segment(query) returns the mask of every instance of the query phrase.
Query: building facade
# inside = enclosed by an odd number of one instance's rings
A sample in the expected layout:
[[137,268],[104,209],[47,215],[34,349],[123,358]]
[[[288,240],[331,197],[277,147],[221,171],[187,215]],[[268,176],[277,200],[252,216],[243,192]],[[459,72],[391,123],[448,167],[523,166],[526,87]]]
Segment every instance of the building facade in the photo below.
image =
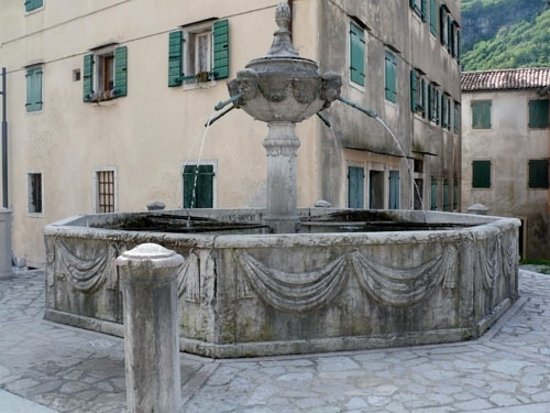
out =
[[[274,11],[278,0],[239,0],[228,2],[209,0],[163,0],[162,7],[148,0],[95,0],[91,2],[68,2],[60,0],[5,0],[0,17],[0,65],[7,68],[9,140],[9,205],[13,212],[13,244],[15,255],[26,257],[30,266],[43,266],[45,259],[41,232],[45,224],[76,214],[143,210],[150,201],[162,201],[168,208],[197,207],[265,207],[266,161],[262,142],[268,128],[236,110],[207,129],[203,128],[216,103],[228,98],[226,84],[247,62],[266,53],[275,30]],[[459,62],[460,2],[456,0],[393,0],[381,3],[338,0],[289,0],[293,10],[292,39],[301,56],[318,61],[322,72],[332,70],[342,75],[344,98],[375,111],[395,134],[395,139],[379,122],[337,102],[323,114],[332,123],[330,129],[315,117],[304,122],[296,128],[302,144],[298,154],[298,206],[306,207],[323,198],[338,207],[458,210],[459,206],[460,164],[460,77]]]
[[520,252],[523,258],[535,259],[550,258],[550,208],[549,175],[550,143],[550,103],[550,68],[527,68],[521,69],[467,72],[462,75],[463,117],[463,167],[462,206],[465,211],[472,204],[480,203],[488,207],[491,215],[509,216],[521,219],[523,225],[520,231]]

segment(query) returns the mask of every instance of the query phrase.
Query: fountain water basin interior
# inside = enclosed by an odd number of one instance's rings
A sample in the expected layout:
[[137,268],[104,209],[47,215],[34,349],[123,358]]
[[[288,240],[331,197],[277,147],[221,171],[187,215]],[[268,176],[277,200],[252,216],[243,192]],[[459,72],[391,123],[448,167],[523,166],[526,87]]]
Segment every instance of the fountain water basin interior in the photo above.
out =
[[[329,210],[325,208],[299,209],[303,232],[295,234],[270,234],[262,223],[263,210],[196,210],[196,222],[210,223],[199,232],[168,232],[158,228],[158,222],[187,218],[184,211],[80,216],[50,225],[45,231],[48,260],[47,272],[46,319],[116,335],[122,335],[122,298],[114,260],[125,251],[145,242],[158,243],[181,254],[185,260],[178,272],[180,327],[180,349],[187,352],[217,358],[274,355],[449,342],[478,337],[517,299],[517,235],[519,220],[435,212]],[[362,225],[380,223],[382,227],[391,221],[408,231],[355,232]],[[142,222],[142,228],[130,228],[137,222]],[[149,229],[144,222],[155,223]]]

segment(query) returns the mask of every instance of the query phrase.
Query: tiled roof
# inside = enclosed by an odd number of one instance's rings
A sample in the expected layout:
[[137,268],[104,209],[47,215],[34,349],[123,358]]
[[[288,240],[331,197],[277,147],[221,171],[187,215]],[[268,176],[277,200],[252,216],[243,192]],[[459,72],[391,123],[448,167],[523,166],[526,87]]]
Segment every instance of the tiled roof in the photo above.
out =
[[461,86],[463,92],[476,91],[502,90],[515,89],[545,88],[550,86],[550,67],[532,68],[506,69],[469,72],[463,72],[461,76]]

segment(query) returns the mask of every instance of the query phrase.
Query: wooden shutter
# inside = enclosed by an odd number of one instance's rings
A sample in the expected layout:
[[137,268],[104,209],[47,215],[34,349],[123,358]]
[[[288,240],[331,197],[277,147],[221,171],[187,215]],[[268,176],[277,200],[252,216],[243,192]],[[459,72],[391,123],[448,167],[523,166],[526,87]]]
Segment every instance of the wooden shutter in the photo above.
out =
[[114,86],[115,92],[117,97],[123,96],[127,96],[127,92],[128,70],[127,72],[128,65],[127,60],[128,54],[126,46],[121,46],[116,48],[114,52],[115,68]]
[[392,102],[396,102],[396,58],[394,54],[387,51],[385,55],[385,95],[386,99]]
[[430,30],[432,34],[437,35],[438,29],[438,15],[437,0],[430,0]]
[[549,188],[549,163],[548,159],[544,159],[540,160],[530,160],[528,166],[529,164],[529,188],[541,188],[545,189]]
[[352,22],[350,24],[350,73],[351,81],[362,86],[365,86],[365,42],[363,29],[356,24]]
[[169,41],[168,64],[168,86],[171,87],[182,85],[182,79],[184,75],[183,66],[183,32],[181,30],[169,33]]
[[93,70],[94,62],[94,58],[93,54],[84,55],[83,62],[83,102],[91,102],[93,93],[94,93],[93,86],[94,88],[93,81],[93,76],[94,68]]
[[400,204],[399,199],[399,171],[389,171],[389,209],[399,209]]
[[443,185],[443,210],[446,211],[450,211],[451,209],[450,196],[450,191],[449,184],[448,180],[445,179]]
[[214,174],[214,169],[213,165],[205,165],[193,166],[189,165],[184,168],[184,208],[213,208],[213,196]]
[[228,78],[229,74],[229,25],[228,20],[220,20],[213,23],[213,60],[214,66],[213,70],[215,79],[221,79]]
[[472,113],[472,129],[491,129],[491,101],[472,101],[471,105]]
[[34,110],[42,110],[43,103],[42,100],[42,83],[43,73],[42,68],[37,68],[34,70],[33,83],[33,94],[34,100],[33,102],[34,106]]
[[472,161],[472,188],[491,188],[491,161],[485,160],[480,161]]
[[549,124],[549,107],[550,107],[548,99],[539,99],[535,100],[529,100],[529,128],[548,128]]
[[360,167],[350,166],[348,169],[348,204],[349,208],[364,208],[364,168]]
[[417,108],[417,95],[419,86],[418,77],[416,70],[412,69],[411,68],[410,75],[410,100],[411,110],[412,112],[416,112]]
[[427,21],[427,0],[421,0],[421,16],[423,22]]

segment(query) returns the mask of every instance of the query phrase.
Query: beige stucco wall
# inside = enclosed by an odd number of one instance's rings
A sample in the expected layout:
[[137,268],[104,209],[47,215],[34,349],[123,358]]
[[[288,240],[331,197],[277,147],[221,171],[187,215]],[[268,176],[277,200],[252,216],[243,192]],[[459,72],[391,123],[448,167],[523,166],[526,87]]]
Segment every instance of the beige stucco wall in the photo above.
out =
[[[5,0],[0,17],[0,63],[8,68],[10,143],[10,206],[14,212],[13,246],[17,255],[26,257],[30,265],[41,266],[45,260],[41,230],[45,224],[76,214],[93,212],[95,208],[94,171],[103,168],[114,168],[116,175],[118,211],[144,210],[147,203],[158,199],[171,208],[182,207],[182,168],[185,161],[197,162],[204,123],[217,102],[228,97],[225,79],[201,88],[167,87],[168,58],[168,33],[185,25],[211,18],[230,19],[230,78],[251,59],[266,54],[276,27],[273,17],[277,0],[164,0],[160,3],[147,0],[106,0],[82,1],[44,0],[44,8],[26,14],[20,0]],[[411,114],[409,107],[409,67],[420,67],[458,101],[458,65],[429,33],[429,25],[421,22],[410,10],[408,0],[400,0],[389,3],[306,0],[294,0],[293,40],[301,55],[319,61],[321,71],[333,70],[343,75],[344,81],[343,95],[365,106],[375,108],[396,132],[406,150],[407,157],[424,160],[424,200],[429,207],[429,178],[433,173],[440,179],[457,175],[460,138]],[[347,206],[347,166],[354,161],[367,165],[384,165],[385,170],[397,168],[401,171],[401,206],[408,209],[412,204],[412,189],[405,161],[399,160],[395,144],[377,123],[336,103],[327,113],[334,125],[332,132],[314,118],[298,125],[297,132],[302,144],[298,154],[298,205],[305,208],[323,197],[339,207]],[[262,141],[267,131],[266,125],[251,119],[241,111],[234,111],[210,128],[199,159],[216,165],[215,207],[265,207],[266,162]],[[110,101],[90,104],[82,102],[82,81],[73,81],[73,70],[82,69],[83,56],[92,49],[110,43],[128,46],[128,96]],[[372,30],[367,47],[367,67],[374,80],[363,93],[350,87],[347,40],[349,20],[348,12],[369,23]],[[383,58],[385,42],[401,51],[398,77],[400,94],[396,105],[385,103]],[[34,113],[25,112],[25,66],[43,63],[43,111]],[[30,171],[43,173],[43,214],[26,213],[28,201],[27,175]],[[428,142],[435,147],[435,155],[427,155],[417,149],[417,142]],[[458,1],[452,1],[453,16],[459,20]],[[350,144],[355,138],[363,143],[357,147]]]
[[[549,193],[548,189],[533,189],[528,187],[528,161],[535,159],[546,159],[550,157],[550,129],[528,129],[528,103],[530,99],[541,99],[536,90],[518,90],[516,91],[504,91],[463,93],[463,155],[462,174],[463,178],[462,193],[462,206],[465,211],[473,203],[480,203],[490,208],[490,214],[521,218],[526,221],[525,235],[527,239],[526,251],[524,257],[531,258],[550,257],[550,216]],[[471,100],[492,100],[491,130],[472,129]],[[491,188],[472,188],[472,164],[473,160],[491,160]]]

